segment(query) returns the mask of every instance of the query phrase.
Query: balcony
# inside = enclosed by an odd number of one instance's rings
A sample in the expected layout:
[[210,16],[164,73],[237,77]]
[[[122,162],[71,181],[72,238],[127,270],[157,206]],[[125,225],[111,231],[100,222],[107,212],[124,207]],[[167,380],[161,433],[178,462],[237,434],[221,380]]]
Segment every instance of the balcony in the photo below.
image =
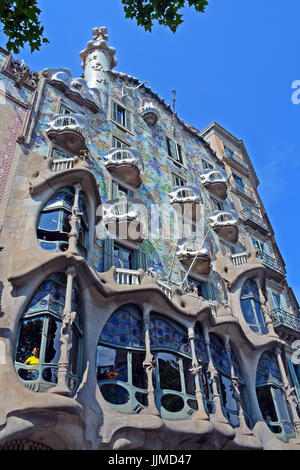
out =
[[219,236],[228,241],[233,243],[237,242],[238,238],[239,231],[238,224],[238,214],[234,211],[215,211],[213,215],[210,217],[211,225],[213,229]]
[[248,173],[248,166],[242,159],[237,156],[235,152],[225,148],[223,156],[224,160],[231,166],[242,173],[242,174],[247,175]]
[[198,188],[194,186],[177,186],[173,188],[172,193],[169,193],[170,203],[173,207],[175,211],[185,218],[195,221],[198,219],[197,214],[200,209],[201,197],[200,192]]
[[261,260],[264,265],[268,270],[269,275],[275,279],[279,279],[279,280],[285,277],[286,273],[285,269],[282,263],[277,259],[259,250],[257,250],[256,255],[257,258]]
[[271,311],[270,314],[271,317],[275,328],[286,328],[290,330],[296,331],[300,334],[300,318],[295,315],[285,311],[280,308],[278,308]]
[[129,147],[124,149],[114,148],[111,149],[109,154],[105,156],[106,161],[105,166],[108,171],[115,177],[128,184],[134,187],[139,187],[142,182],[143,164],[140,156],[140,152],[134,148]]
[[269,230],[268,226],[262,217],[254,212],[247,209],[243,209],[245,210],[241,211],[240,215],[245,224],[253,228],[258,230],[264,235],[268,234]]
[[85,141],[84,130],[86,123],[84,116],[80,114],[75,114],[71,113],[69,114],[55,115],[53,119],[48,123],[48,128],[46,131],[48,138],[53,141],[58,145],[68,151],[74,154],[78,154],[82,151],[86,149]]
[[225,200],[227,196],[227,175],[225,171],[212,169],[206,169],[200,176],[203,186],[210,192],[222,200]]
[[102,206],[102,222],[106,229],[114,236],[119,239],[123,239],[137,243],[141,243],[144,239],[144,226],[145,226],[141,212],[141,204],[129,199],[125,198],[123,199],[118,199],[108,202]]
[[240,184],[236,184],[236,182],[233,188],[232,186],[232,191],[238,195],[240,197],[241,197],[251,203],[254,204],[256,203],[256,199],[253,190],[246,187]]
[[160,117],[160,112],[155,103],[151,102],[146,102],[140,109],[140,113],[142,117],[147,124],[152,127],[156,124]]
[[203,275],[209,275],[211,268],[211,254],[209,248],[206,247],[202,247],[202,243],[195,240],[185,240],[178,245],[177,256],[180,262],[192,273]]

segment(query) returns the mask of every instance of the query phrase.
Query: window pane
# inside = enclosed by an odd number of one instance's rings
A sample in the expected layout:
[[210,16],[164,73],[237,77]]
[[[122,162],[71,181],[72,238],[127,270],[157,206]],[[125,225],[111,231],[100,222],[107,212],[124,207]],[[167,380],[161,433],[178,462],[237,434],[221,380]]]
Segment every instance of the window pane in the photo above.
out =
[[283,392],[281,389],[276,388],[272,388],[272,390],[276,403],[279,415],[281,420],[285,420],[290,421],[290,418],[287,410],[287,406],[286,406],[284,397]]
[[247,323],[252,325],[257,323],[254,312],[252,302],[250,299],[246,299],[248,300],[243,300],[241,301],[241,305],[244,317]]
[[57,364],[59,360],[60,354],[60,332],[62,323],[50,316],[48,327],[46,347],[45,356],[45,362],[50,363]]
[[266,421],[278,422],[278,418],[275,409],[270,387],[266,386],[267,387],[261,387],[257,388],[257,396],[260,408],[263,416]]
[[132,353],[132,384],[138,388],[147,389],[147,375],[143,366],[143,362],[145,358],[145,353],[133,352]]
[[42,213],[41,215],[39,224],[39,228],[43,230],[56,231],[60,230],[59,229],[59,221],[60,211],[52,211],[54,212],[50,212]]
[[97,346],[97,380],[117,380],[121,381],[128,382],[127,361],[128,352],[124,350],[117,350],[103,346]]
[[40,317],[29,320],[24,320],[21,325],[17,351],[16,358],[16,362],[24,363],[28,358],[32,356],[33,349],[38,347],[38,351],[40,350],[42,335],[43,326],[44,318]]
[[193,375],[190,371],[190,370],[192,366],[192,362],[191,360],[186,358],[183,358],[182,357],[185,382],[186,393],[190,395],[195,395],[195,380]]
[[230,379],[222,375],[220,377],[220,381],[221,395],[223,406],[228,409],[235,411],[237,411],[237,403],[235,399],[234,398],[233,399],[231,387],[232,389],[232,383]]
[[182,390],[179,364],[180,358],[172,354],[164,353],[158,353],[157,358],[158,356],[159,371],[160,385],[161,389],[166,389],[178,391]]

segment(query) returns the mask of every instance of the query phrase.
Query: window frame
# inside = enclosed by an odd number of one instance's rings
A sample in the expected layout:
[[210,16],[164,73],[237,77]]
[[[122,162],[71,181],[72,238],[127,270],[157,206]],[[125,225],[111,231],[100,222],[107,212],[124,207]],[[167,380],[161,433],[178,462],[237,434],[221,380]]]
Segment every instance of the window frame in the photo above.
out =
[[[122,129],[124,131],[133,134],[133,116],[131,110],[130,112],[122,102],[122,104],[117,100],[115,98],[111,98],[110,103],[110,107],[109,114],[111,123],[112,122]],[[122,111],[122,116],[121,123],[118,119],[118,108]]]
[[[182,166],[184,166],[184,162],[183,147],[178,142],[167,135],[166,136],[166,149],[168,157],[169,158],[177,165]],[[175,159],[172,154],[171,144],[173,144],[175,149],[176,157]]]

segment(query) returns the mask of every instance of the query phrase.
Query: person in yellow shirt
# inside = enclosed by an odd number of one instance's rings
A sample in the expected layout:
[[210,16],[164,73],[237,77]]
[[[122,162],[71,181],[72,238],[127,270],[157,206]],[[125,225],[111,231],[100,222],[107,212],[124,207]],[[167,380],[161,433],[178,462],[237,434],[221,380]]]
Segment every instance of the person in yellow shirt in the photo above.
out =
[[23,363],[26,365],[35,365],[39,364],[38,351],[39,350],[35,347],[34,347],[32,352],[32,356],[28,357],[26,361]]

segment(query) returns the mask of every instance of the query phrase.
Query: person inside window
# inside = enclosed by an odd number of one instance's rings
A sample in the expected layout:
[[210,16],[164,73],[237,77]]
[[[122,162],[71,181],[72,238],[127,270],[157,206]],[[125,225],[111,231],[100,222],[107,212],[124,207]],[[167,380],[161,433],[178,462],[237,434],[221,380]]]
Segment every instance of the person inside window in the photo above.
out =
[[24,363],[26,365],[35,365],[39,364],[38,351],[39,350],[35,347],[34,347],[32,352],[32,356],[28,357]]

